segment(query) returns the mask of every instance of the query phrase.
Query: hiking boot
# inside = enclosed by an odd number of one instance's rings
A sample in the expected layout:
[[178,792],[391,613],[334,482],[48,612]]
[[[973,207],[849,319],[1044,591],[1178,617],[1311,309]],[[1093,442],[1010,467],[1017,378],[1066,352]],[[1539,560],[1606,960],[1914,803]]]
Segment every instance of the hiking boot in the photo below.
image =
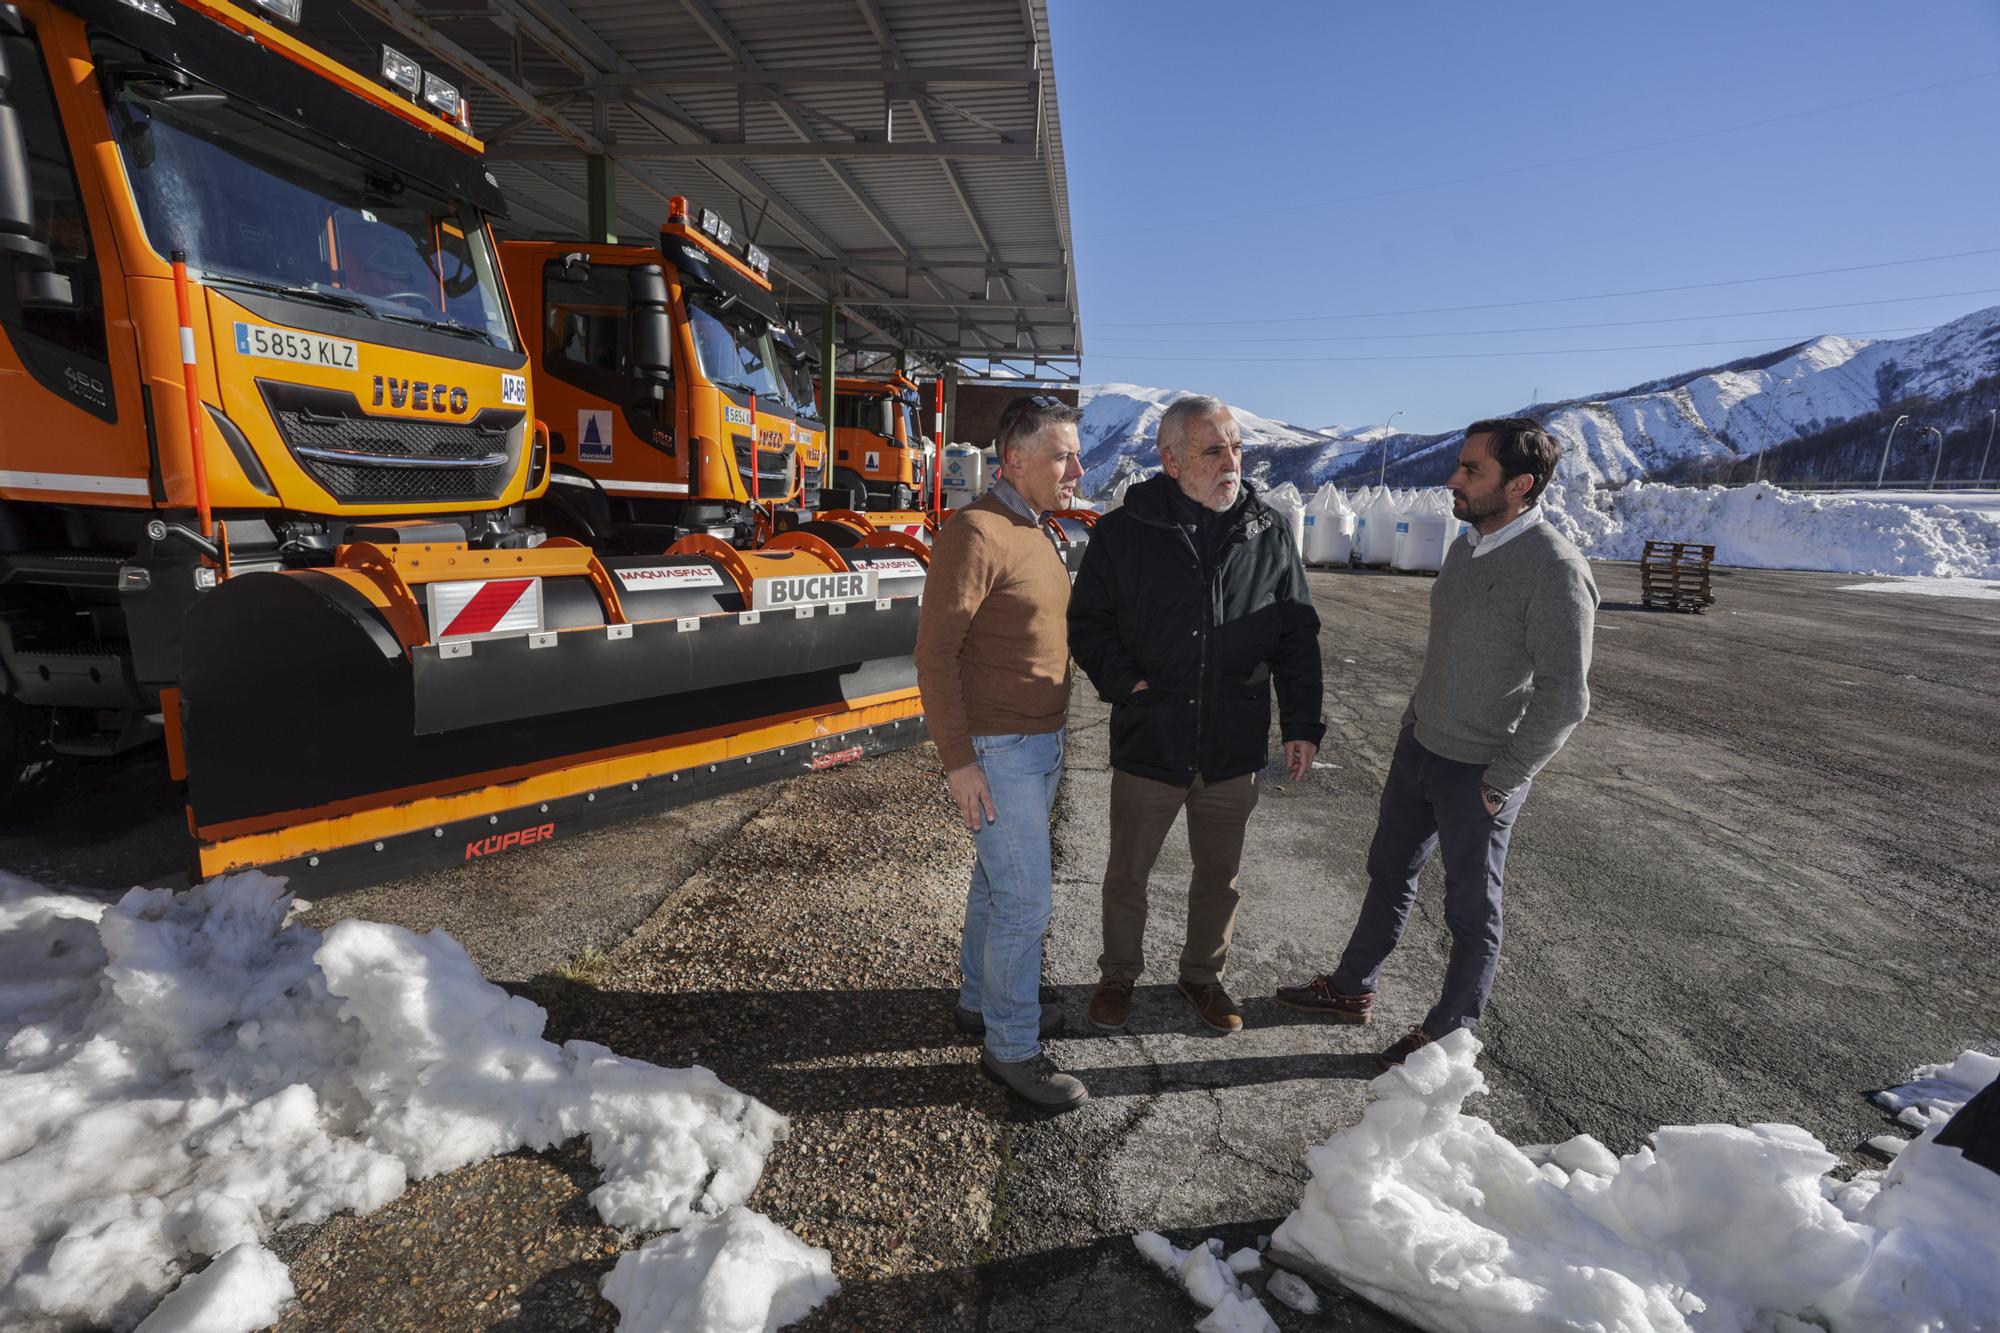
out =
[[1000,1084],[1032,1109],[1045,1114],[1057,1114],[1074,1109],[1087,1099],[1087,1090],[1078,1079],[1059,1070],[1045,1053],[1018,1062],[1006,1062],[996,1059],[989,1048],[981,1053],[981,1068],[987,1077]]
[[1386,1072],[1404,1063],[1407,1058],[1418,1050],[1433,1043],[1434,1039],[1420,1026],[1412,1029],[1395,1043],[1378,1055],[1378,1064],[1382,1071]]
[[1090,1002],[1087,1015],[1091,1025],[1103,1031],[1114,1032],[1122,1029],[1129,1019],[1132,1007],[1133,978],[1107,976],[1101,980]]
[[1226,1033],[1239,1032],[1243,1026],[1241,1010],[1220,984],[1193,983],[1183,980],[1177,984],[1177,989],[1188,998],[1198,1016],[1209,1028]]
[[1332,1019],[1338,1023],[1367,1024],[1372,1022],[1373,992],[1348,995],[1333,988],[1329,975],[1317,975],[1304,984],[1277,987],[1274,998],[1281,1005]]
[[[1042,1037],[1053,1036],[1062,1030],[1065,1021],[1061,1005],[1045,1001],[1040,1007],[1038,1035]],[[954,1020],[957,1031],[968,1035],[983,1036],[987,1028],[982,1012],[956,1006]]]

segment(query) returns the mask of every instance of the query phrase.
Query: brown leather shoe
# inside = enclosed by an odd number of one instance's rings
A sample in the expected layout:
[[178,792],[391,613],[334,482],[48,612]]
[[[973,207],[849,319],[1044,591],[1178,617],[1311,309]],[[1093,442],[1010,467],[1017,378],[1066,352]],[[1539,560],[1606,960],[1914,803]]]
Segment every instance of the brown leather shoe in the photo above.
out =
[[1328,975],[1317,975],[1304,984],[1277,987],[1274,998],[1280,1005],[1322,1016],[1342,1023],[1367,1024],[1372,1022],[1373,992],[1367,992],[1351,995],[1336,991]]
[[1384,1073],[1401,1064],[1416,1051],[1433,1043],[1434,1039],[1421,1027],[1415,1027],[1378,1056],[1378,1064]]
[[1122,1029],[1130,1017],[1134,979],[1123,977],[1104,977],[1099,984],[1088,1006],[1088,1019],[1093,1026],[1103,1031],[1112,1032]]
[[1177,987],[1188,999],[1203,1022],[1212,1029],[1227,1033],[1239,1032],[1243,1026],[1242,1014],[1236,1003],[1219,984],[1206,984],[1192,983],[1182,980]]

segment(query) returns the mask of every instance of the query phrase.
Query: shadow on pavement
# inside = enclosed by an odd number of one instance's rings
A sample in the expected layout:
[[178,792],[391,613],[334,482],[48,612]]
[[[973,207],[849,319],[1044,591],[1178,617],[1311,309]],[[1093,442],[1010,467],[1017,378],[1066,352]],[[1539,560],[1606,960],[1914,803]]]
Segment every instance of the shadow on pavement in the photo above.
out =
[[[957,993],[945,988],[661,993],[599,990],[585,983],[548,975],[508,987],[548,1008],[550,1040],[580,1038],[603,1043],[623,1055],[667,1066],[706,1065],[729,1083],[788,1114],[941,1105],[989,1105],[1002,1096],[977,1068],[978,1038],[958,1032],[952,1019]],[[1121,1034],[1100,1034],[1083,1020],[1091,986],[1047,988],[1066,1012],[1063,1061],[1097,1097],[1225,1088],[1304,1079],[1368,1079],[1377,1073],[1372,1055],[1327,1053],[1229,1056],[1174,1062],[1094,1060],[1092,1042],[1123,1043],[1134,1035],[1177,1034],[1210,1037],[1170,986],[1140,988],[1133,1023]],[[1309,1015],[1254,1001],[1243,1006],[1251,1025],[1313,1023]]]
[[[794,1327],[796,1333],[829,1333],[834,1330],[906,1330],[913,1333],[977,1330],[981,1333],[1110,1333],[1114,1330],[1185,1330],[1205,1313],[1182,1289],[1139,1254],[1128,1235],[927,1274],[845,1284],[839,1296]],[[1311,1317],[1288,1309],[1264,1291],[1272,1269],[1267,1265],[1245,1278],[1283,1333],[1408,1333],[1412,1326],[1381,1311],[1348,1292],[1318,1287],[1323,1309]],[[1269,1235],[1283,1218],[1235,1222],[1196,1232],[1176,1230],[1165,1234],[1183,1249],[1217,1236],[1232,1253]]]

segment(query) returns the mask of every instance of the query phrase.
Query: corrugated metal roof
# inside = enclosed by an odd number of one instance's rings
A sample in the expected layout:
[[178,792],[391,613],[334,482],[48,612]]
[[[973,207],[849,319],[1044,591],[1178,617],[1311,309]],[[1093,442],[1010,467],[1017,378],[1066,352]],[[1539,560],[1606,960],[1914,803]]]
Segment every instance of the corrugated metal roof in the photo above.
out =
[[600,152],[617,162],[616,231],[650,239],[676,193],[719,213],[773,256],[773,280],[809,329],[830,290],[844,312],[845,344],[955,359],[982,374],[1000,361],[1037,376],[1052,362],[1071,372],[1081,352],[1064,161],[1046,0],[424,0],[305,0],[305,27],[313,39],[359,67],[373,70],[386,42],[463,88],[513,213],[502,234],[580,238],[588,227],[584,161]]

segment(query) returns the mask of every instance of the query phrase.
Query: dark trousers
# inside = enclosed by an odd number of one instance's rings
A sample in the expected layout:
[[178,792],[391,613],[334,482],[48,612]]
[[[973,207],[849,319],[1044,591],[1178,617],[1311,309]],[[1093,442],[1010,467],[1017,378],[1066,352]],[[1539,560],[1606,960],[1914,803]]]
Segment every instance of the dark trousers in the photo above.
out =
[[1433,1039],[1478,1021],[1491,988],[1502,942],[1502,890],[1504,865],[1513,826],[1529,786],[1523,783],[1495,816],[1488,813],[1482,793],[1483,765],[1458,762],[1431,753],[1416,740],[1412,726],[1400,733],[1380,803],[1378,822],[1367,859],[1369,885],[1360,916],[1331,982],[1335,989],[1346,994],[1374,993],[1383,966],[1400,938],[1417,895],[1420,872],[1434,849],[1441,849],[1445,875],[1445,919],[1452,937],[1442,995],[1422,1024]]
[[1098,962],[1102,976],[1139,979],[1144,967],[1142,944],[1148,912],[1149,876],[1176,817],[1185,809],[1188,841],[1193,868],[1189,889],[1187,931],[1179,965],[1180,979],[1193,984],[1218,984],[1225,968],[1240,896],[1236,884],[1248,819],[1259,798],[1255,773],[1211,785],[1197,777],[1189,787],[1178,787],[1115,770],[1112,775],[1109,854],[1103,886],[1104,952]]

